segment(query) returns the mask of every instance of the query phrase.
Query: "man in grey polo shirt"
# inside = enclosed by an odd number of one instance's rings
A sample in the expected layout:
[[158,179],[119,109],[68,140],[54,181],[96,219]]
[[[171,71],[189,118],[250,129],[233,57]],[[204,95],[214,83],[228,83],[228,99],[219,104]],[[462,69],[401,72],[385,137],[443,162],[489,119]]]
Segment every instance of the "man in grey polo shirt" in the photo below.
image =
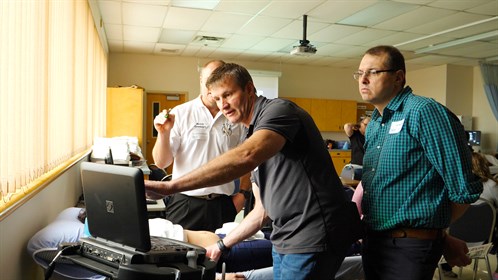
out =
[[274,279],[333,279],[345,256],[350,245],[360,237],[360,222],[356,205],[346,198],[341,181],[337,175],[328,152],[323,146],[323,140],[320,133],[309,114],[290,101],[279,99],[269,99],[256,95],[256,90],[251,77],[245,68],[237,64],[227,63],[213,71],[206,84],[221,111],[231,123],[241,123],[248,128],[247,138],[241,145],[212,160],[207,164],[177,179],[168,182],[146,181],[146,188],[150,197],[158,197],[181,191],[211,186],[230,181],[252,170],[253,191],[256,199],[254,208],[237,227],[222,240],[207,248],[209,257],[216,260],[220,257],[221,253],[250,236],[271,220],[273,228],[271,239],[273,246]]

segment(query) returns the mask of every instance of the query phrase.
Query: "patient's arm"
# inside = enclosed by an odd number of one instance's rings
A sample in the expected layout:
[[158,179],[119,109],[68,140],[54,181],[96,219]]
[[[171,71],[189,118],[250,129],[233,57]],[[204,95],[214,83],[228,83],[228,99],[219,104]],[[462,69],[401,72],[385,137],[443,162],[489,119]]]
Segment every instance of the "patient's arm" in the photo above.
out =
[[[256,184],[253,184],[253,191],[255,199],[255,204],[253,209],[240,223],[240,224],[229,233],[227,234],[223,240],[224,244],[227,248],[231,248],[238,243],[253,235],[262,228],[269,219],[263,206],[260,197],[259,189]],[[207,256],[216,261],[220,258],[221,252],[218,247],[216,243],[207,247]]]
[[187,242],[192,244],[206,248],[208,246],[214,244],[220,239],[219,236],[212,232],[208,231],[199,231],[183,230],[186,234],[187,238]]

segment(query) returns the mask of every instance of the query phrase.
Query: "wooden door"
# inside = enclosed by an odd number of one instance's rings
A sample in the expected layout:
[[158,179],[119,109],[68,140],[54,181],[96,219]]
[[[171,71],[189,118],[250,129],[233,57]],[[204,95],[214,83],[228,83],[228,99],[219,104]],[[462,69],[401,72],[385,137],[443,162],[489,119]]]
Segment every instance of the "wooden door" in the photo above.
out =
[[[157,136],[157,132],[154,127],[153,122],[156,115],[160,113],[163,109],[167,109],[172,108],[176,106],[185,102],[186,97],[187,93],[183,92],[181,93],[147,93],[146,110],[146,154],[145,156],[148,164],[153,164],[152,150],[156,142]],[[167,168],[168,175],[172,173],[172,166]]]

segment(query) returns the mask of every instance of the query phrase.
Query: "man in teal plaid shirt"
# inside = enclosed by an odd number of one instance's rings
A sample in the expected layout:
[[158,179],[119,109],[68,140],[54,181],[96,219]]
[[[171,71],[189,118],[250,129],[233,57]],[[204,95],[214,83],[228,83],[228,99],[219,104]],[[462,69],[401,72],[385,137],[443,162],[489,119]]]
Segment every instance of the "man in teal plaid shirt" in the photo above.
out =
[[482,191],[482,185],[472,172],[471,165],[471,154],[468,148],[465,132],[457,117],[444,106],[431,99],[414,95],[411,88],[405,85],[406,68],[403,55],[393,46],[378,46],[368,50],[363,57],[357,71],[353,76],[358,82],[359,90],[363,100],[372,103],[375,107],[371,120],[367,128],[362,182],[364,190],[362,206],[366,228],[363,257],[366,280],[415,279],[432,279],[439,260],[443,253],[450,264],[463,265],[470,263],[470,259],[465,255],[467,248],[464,242],[447,235],[445,230],[450,223],[462,215],[470,203],[476,201]]

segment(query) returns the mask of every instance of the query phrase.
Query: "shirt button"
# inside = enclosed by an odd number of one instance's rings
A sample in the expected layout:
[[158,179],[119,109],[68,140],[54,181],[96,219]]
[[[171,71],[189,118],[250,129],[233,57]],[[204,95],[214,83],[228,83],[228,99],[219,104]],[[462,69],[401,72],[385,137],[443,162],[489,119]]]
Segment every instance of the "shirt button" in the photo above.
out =
[[372,168],[372,171],[375,171],[375,168]]
[[378,149],[379,149],[382,147],[380,146],[375,147]]

